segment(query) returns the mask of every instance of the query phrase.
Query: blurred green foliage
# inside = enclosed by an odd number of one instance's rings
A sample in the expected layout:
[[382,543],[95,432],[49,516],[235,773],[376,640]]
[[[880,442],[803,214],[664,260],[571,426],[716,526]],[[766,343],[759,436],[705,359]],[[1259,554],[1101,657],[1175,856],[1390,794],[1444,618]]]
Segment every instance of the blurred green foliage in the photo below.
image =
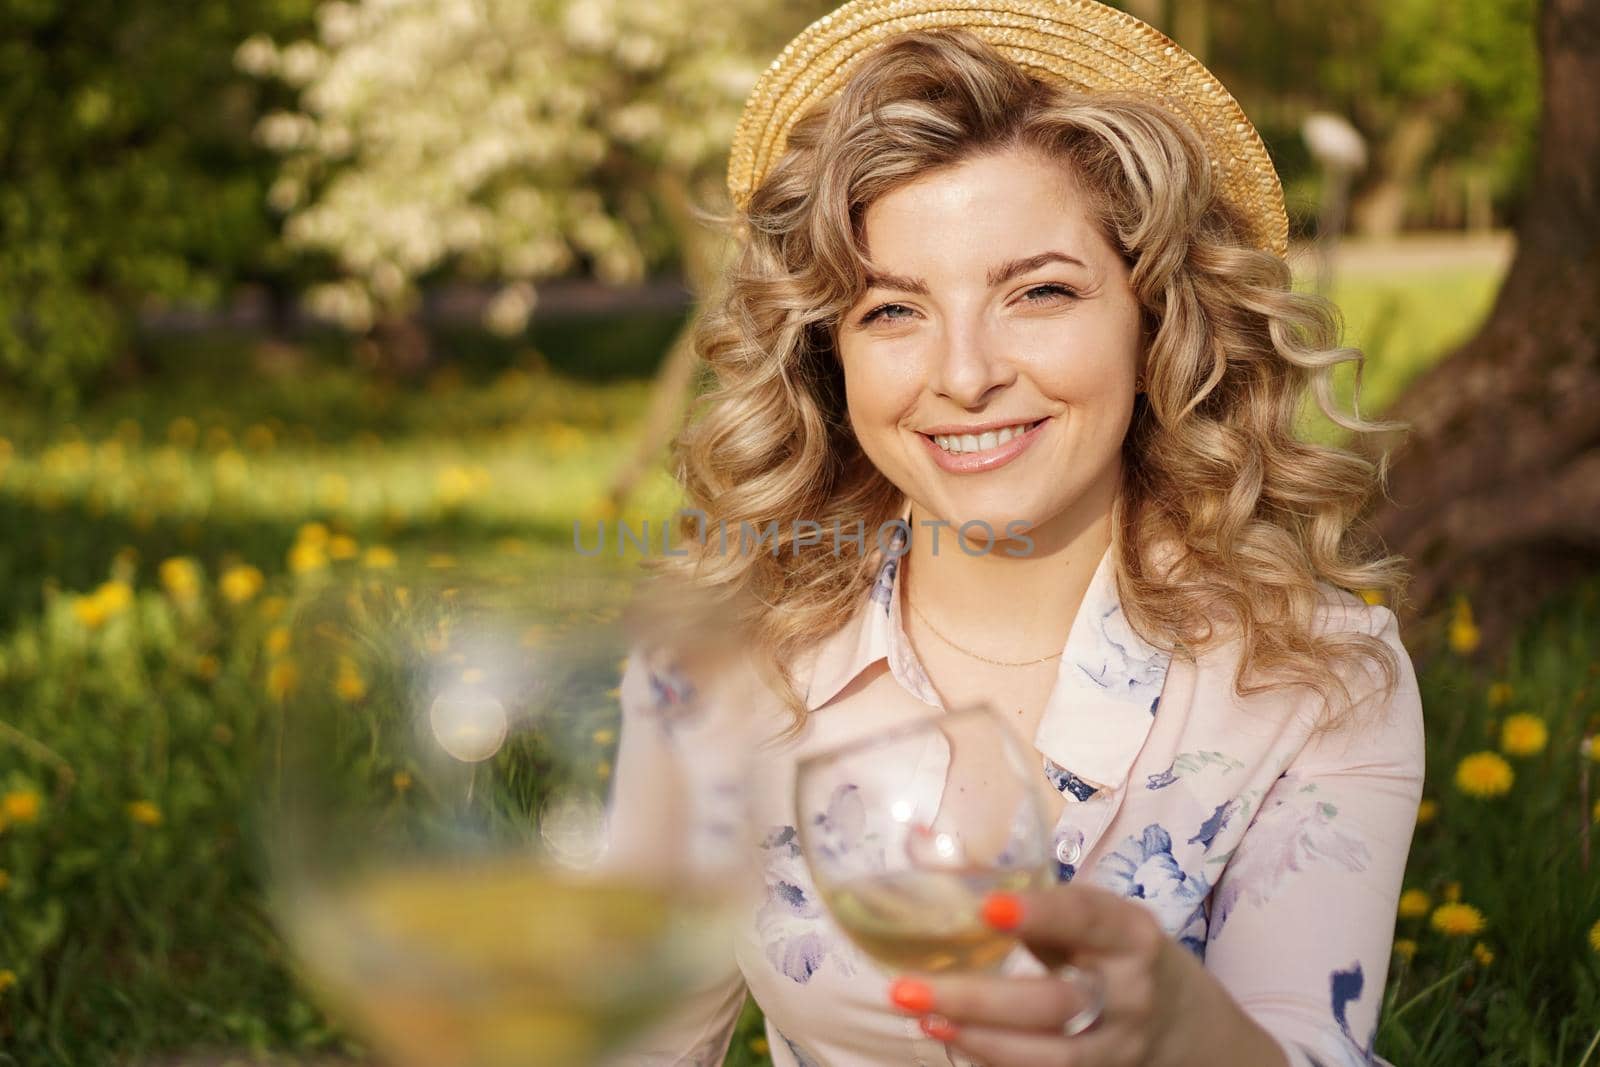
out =
[[233,48],[249,31],[298,32],[308,23],[314,0],[198,0],[180,5],[148,0],[0,0],[0,282],[0,373],[15,384],[60,403],[72,400],[83,382],[125,351],[131,317],[139,308],[166,302],[214,303],[242,278],[287,281],[288,262],[275,247],[275,224],[263,200],[275,161],[250,138],[265,89],[233,70]]
[[[1357,200],[1387,178],[1401,180],[1412,202],[1410,220],[1424,225],[1434,223],[1427,200],[1447,194],[1464,195],[1463,182],[1479,180],[1503,220],[1514,216],[1531,175],[1539,102],[1536,0],[1362,0],[1283,3],[1273,0],[1210,3],[1210,63],[1258,126],[1279,168],[1297,231],[1308,229],[1316,213],[1319,177],[1300,137],[1300,122],[1310,110],[1329,110],[1350,120],[1368,141],[1369,163],[1353,190]],[[1410,173],[1394,174],[1401,164],[1413,168]],[[1441,187],[1429,192],[1430,177]]]
[[[0,381],[65,407],[99,379],[109,364],[150,371],[132,333],[136,315],[152,307],[226,304],[244,281],[265,283],[285,305],[332,266],[286,249],[265,198],[281,161],[252,139],[261,116],[296,105],[293,89],[236,71],[234,51],[248,37],[264,35],[282,44],[311,36],[318,0],[201,0],[178,7],[149,0],[0,0],[0,356]],[[1513,218],[1530,171],[1538,97],[1533,0],[1307,0],[1210,2],[1207,59],[1257,122],[1284,179],[1297,232],[1310,228],[1320,179],[1299,137],[1299,121],[1312,109],[1330,109],[1351,118],[1373,147],[1374,164],[1354,189],[1358,198],[1386,180],[1404,185],[1413,222],[1448,222],[1470,189],[1502,219]],[[773,0],[772,31],[779,38],[832,8],[832,0]],[[1404,174],[1390,163],[1405,120],[1430,115],[1426,149]],[[702,134],[729,138],[731,129]]]

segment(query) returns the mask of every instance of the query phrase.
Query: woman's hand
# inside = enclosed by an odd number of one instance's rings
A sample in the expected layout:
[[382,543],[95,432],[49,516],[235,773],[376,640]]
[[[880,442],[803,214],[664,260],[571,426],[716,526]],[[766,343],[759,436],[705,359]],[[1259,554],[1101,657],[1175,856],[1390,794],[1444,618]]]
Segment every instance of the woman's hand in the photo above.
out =
[[991,1067],[1172,1067],[1215,1063],[1238,1067],[1287,1067],[1277,1042],[1249,1018],[1192,954],[1164,933],[1147,907],[1087,885],[1064,885],[1029,894],[993,894],[985,903],[982,914],[989,925],[1016,933],[1036,956],[1053,968],[1069,962],[1103,984],[1103,1004],[1095,1024],[1075,1036],[1064,1036],[1063,1024],[1091,1005],[1084,985],[1053,977],[962,975],[905,977],[891,985],[890,998],[900,1010],[922,1016],[923,1031]]

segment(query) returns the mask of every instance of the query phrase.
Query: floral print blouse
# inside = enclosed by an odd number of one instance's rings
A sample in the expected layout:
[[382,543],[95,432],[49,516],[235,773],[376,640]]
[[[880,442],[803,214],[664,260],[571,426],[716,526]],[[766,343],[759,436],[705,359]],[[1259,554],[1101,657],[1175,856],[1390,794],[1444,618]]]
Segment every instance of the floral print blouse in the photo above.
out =
[[[1372,1052],[1406,860],[1423,783],[1422,710],[1414,672],[1392,612],[1326,585],[1321,621],[1328,630],[1364,630],[1389,644],[1402,665],[1397,690],[1382,704],[1375,673],[1351,685],[1360,702],[1353,727],[1312,735],[1316,696],[1300,687],[1239,698],[1233,691],[1237,641],[1185,661],[1150,646],[1129,627],[1120,608],[1110,550],[1102,557],[1071,629],[1035,739],[1041,773],[1066,801],[1054,833],[1057,876],[1111,889],[1150,908],[1170,936],[1195,953],[1248,1013],[1278,1041],[1292,1067],[1382,1063]],[[887,977],[834,926],[811,881],[796,836],[792,779],[796,761],[893,724],[945,710],[903,632],[896,586],[900,560],[883,554],[875,584],[849,622],[801,661],[809,720],[752,782],[764,893],[741,930],[725,979],[617,1063],[707,1066],[722,1064],[747,990],[763,1010],[772,1058],[777,1067],[861,1067],[865,1065],[970,1065],[962,1055],[923,1034],[916,1021],[890,1008]],[[788,721],[774,693],[768,709],[698,691],[673,670],[636,652],[623,673],[618,786],[658,743],[687,745],[711,767],[723,714],[766,714]],[[1021,948],[1003,966],[1005,973],[1040,973],[1041,967]]]

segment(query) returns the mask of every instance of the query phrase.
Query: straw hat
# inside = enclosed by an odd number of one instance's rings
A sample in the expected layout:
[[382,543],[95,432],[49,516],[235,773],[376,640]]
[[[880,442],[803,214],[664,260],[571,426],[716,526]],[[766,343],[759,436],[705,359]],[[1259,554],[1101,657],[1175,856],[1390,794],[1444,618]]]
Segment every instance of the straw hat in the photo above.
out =
[[1091,0],[852,0],[813,23],[789,44],[760,77],[747,101],[733,139],[727,182],[734,202],[740,210],[783,151],[791,126],[818,102],[840,91],[859,61],[895,36],[911,31],[960,28],[975,32],[1029,73],[1087,91],[1123,91],[1152,96],[1188,122],[1203,138],[1222,195],[1249,222],[1253,244],[1283,256],[1287,250],[1287,220],[1280,181],[1259,135],[1235,100],[1205,66],[1153,27],[1123,12]]

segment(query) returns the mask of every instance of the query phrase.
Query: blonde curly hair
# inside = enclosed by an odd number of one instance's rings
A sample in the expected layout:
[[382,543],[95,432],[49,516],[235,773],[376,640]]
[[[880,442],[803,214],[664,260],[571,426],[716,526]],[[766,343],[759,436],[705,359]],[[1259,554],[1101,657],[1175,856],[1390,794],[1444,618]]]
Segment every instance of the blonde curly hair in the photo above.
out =
[[[1113,513],[1118,589],[1128,621],[1153,645],[1190,657],[1235,634],[1243,641],[1235,685],[1241,696],[1296,683],[1311,687],[1322,699],[1321,729],[1338,722],[1352,701],[1339,661],[1360,657],[1376,665],[1390,693],[1398,677],[1397,658],[1380,636],[1318,627],[1317,612],[1342,590],[1378,591],[1394,604],[1406,579],[1402,559],[1361,552],[1354,529],[1368,496],[1385,481],[1387,463],[1299,438],[1294,427],[1308,388],[1331,421],[1357,434],[1401,428],[1337,410],[1330,381],[1336,365],[1355,361],[1358,396],[1362,355],[1338,344],[1340,319],[1329,301],[1294,291],[1284,259],[1244,244],[1245,227],[1212,190],[1210,165],[1198,137],[1183,121],[1149,98],[1080,93],[1035,79],[967,30],[906,33],[867,57],[840,93],[803,116],[743,213],[700,215],[734,238],[736,257],[697,320],[693,341],[713,379],[673,443],[674,464],[690,508],[728,529],[779,527],[773,553],[718,550],[699,518],[683,513],[677,523],[690,555],[646,563],[734,621],[801,727],[806,711],[793,663],[852,614],[873,578],[874,554],[852,558],[798,537],[793,518],[873,531],[897,516],[904,497],[867,459],[849,426],[835,328],[866,289],[861,223],[869,204],[902,183],[981,154],[1028,148],[1060,161],[1074,176],[1106,238],[1125,255],[1145,321],[1147,395],[1137,403],[1124,446],[1124,478]],[[1158,573],[1151,549],[1160,541],[1181,546],[1176,562]]]

